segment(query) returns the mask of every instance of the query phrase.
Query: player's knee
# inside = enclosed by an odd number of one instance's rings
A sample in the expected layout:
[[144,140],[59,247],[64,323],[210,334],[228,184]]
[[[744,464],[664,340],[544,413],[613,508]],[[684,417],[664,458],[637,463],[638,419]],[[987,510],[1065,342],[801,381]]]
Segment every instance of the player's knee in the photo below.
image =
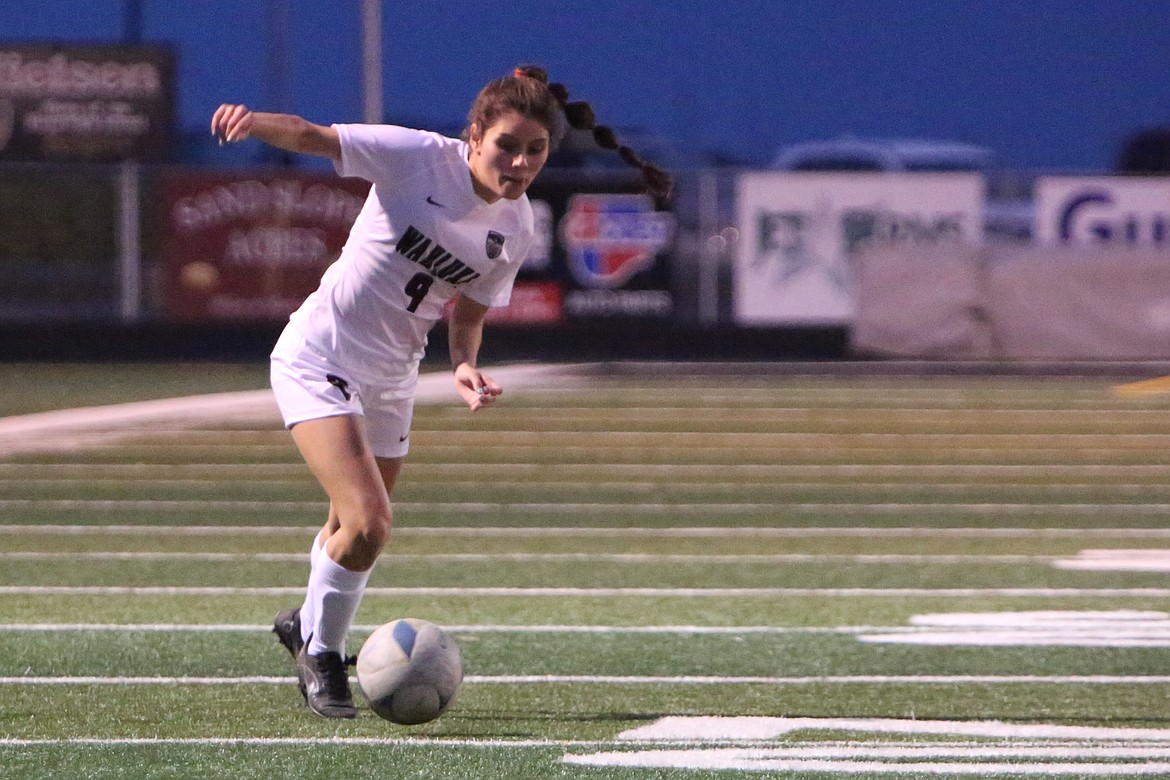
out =
[[339,517],[344,534],[349,540],[347,552],[351,555],[372,562],[388,542],[392,520],[391,510],[385,497],[372,496],[367,500],[358,500],[339,510]]
[[369,503],[356,517],[351,526],[355,545],[362,553],[375,558],[388,543],[392,521],[392,516],[389,506],[383,501]]
[[363,551],[375,556],[385,547],[389,539],[392,520],[389,511],[385,511],[367,516],[362,524],[356,529],[355,538]]

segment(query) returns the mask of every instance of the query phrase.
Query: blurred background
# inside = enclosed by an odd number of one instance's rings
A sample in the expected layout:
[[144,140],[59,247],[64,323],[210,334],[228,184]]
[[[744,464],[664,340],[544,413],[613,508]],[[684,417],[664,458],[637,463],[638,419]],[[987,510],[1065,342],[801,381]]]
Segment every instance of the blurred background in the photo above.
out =
[[221,101],[292,112],[321,123],[383,121],[458,135],[478,88],[520,63],[542,63],[629,145],[674,173],[679,184],[670,200],[656,202],[639,193],[639,177],[586,138],[570,135],[531,191],[542,240],[520,275],[511,307],[495,312],[486,354],[497,358],[585,359],[659,356],[750,359],[1145,360],[1170,358],[1170,83],[1164,73],[1170,6],[1157,0],[805,2],[604,0],[496,8],[455,0],[441,5],[360,0],[203,0],[178,6],[153,0],[23,0],[0,8],[0,359],[255,357],[265,355],[281,325],[339,251],[367,185],[334,177],[326,164],[247,143],[220,148],[207,132],[210,115]]

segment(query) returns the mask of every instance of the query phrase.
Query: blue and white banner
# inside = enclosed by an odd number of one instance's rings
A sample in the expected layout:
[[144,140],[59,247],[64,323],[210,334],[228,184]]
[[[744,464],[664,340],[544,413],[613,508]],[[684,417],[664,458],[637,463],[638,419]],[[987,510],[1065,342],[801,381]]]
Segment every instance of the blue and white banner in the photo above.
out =
[[1170,249],[1170,177],[1040,177],[1035,184],[1034,197],[1036,209],[1035,238],[1040,244],[1059,245],[1134,247]]

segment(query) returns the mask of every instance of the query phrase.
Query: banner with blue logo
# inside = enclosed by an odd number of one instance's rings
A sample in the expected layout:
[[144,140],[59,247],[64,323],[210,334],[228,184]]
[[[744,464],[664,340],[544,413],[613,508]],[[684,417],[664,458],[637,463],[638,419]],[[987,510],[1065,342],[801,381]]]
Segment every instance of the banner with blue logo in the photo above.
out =
[[535,210],[548,216],[542,222],[548,235],[536,243],[546,249],[531,267],[527,262],[520,277],[554,280],[563,289],[562,306],[564,319],[643,318],[668,318],[674,315],[674,297],[670,288],[669,254],[675,241],[676,223],[674,213],[659,210],[652,197],[624,192],[582,192],[581,182],[553,174],[529,191]]

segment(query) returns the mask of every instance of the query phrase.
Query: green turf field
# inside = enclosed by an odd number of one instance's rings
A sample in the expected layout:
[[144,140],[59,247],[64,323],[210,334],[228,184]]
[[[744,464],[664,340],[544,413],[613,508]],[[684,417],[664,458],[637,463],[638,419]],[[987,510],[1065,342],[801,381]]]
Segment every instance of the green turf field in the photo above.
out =
[[[1170,395],[1117,396],[1110,377],[853,377],[778,372],[743,366],[733,373],[578,371],[507,389],[502,404],[474,416],[451,403],[421,403],[396,504],[396,534],[371,580],[349,651],[375,627],[395,617],[422,617],[445,626],[462,647],[466,678],[453,711],[424,727],[396,727],[367,712],[351,723],[319,720],[301,705],[287,657],[269,631],[275,611],[300,602],[310,542],[327,506],[272,411],[215,423],[176,411],[174,418],[52,434],[51,439],[0,456],[0,778],[558,778],[655,779],[1170,776]],[[130,367],[27,367],[53,377],[53,392],[34,403],[0,393],[0,408],[13,413],[263,386],[263,373],[237,367],[151,367],[151,393],[119,394]]]

